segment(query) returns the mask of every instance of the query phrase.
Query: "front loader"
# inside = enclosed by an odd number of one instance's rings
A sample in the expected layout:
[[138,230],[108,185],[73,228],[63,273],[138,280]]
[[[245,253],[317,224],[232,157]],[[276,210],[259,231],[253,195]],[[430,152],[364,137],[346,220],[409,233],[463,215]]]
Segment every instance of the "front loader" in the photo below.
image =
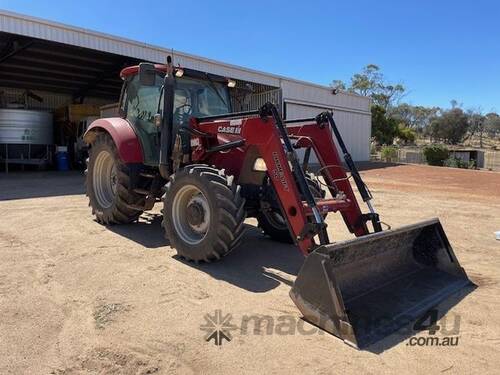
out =
[[[342,139],[331,112],[324,112],[313,118],[282,121],[275,104],[267,103],[256,111],[232,113],[227,78],[174,67],[170,60],[165,66],[145,63],[124,69],[121,74],[124,81],[120,103],[121,118],[95,120],[84,137],[90,148],[86,182],[90,205],[98,221],[105,224],[133,222],[158,201],[163,201],[163,227],[167,237],[181,258],[197,262],[219,260],[238,245],[244,232],[245,217],[256,217],[265,234],[276,240],[296,244],[306,259],[289,294],[306,320],[339,337],[354,347],[366,347],[413,320],[470,283],[454,254],[438,218],[393,230],[383,230],[379,216],[371,204],[372,196],[362,179]],[[324,217],[331,212],[340,212],[348,229],[358,238],[332,244]],[[307,171],[310,152],[315,153],[320,166],[317,177]],[[350,177],[368,208],[368,213],[362,213],[350,182]],[[297,157],[297,149],[305,149],[302,164]],[[334,138],[339,146],[345,166],[335,144]],[[324,187],[329,191],[331,197],[326,198]]]

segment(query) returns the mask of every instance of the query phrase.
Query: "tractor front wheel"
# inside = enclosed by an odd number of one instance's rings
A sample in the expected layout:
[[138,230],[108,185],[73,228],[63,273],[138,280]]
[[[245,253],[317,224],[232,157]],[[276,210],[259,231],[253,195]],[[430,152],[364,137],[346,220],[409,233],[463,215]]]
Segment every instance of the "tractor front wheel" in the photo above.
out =
[[228,253],[238,245],[242,236],[245,216],[244,200],[240,195],[240,187],[233,182],[232,176],[225,176],[224,171],[204,165],[197,164],[188,166],[171,176],[166,186],[166,193],[164,197],[163,224],[167,238],[180,256],[188,260],[209,262],[220,258]]
[[[278,206],[276,194],[273,188],[269,187],[272,189],[271,200],[271,207],[268,209],[260,212],[257,217],[258,223],[263,232],[274,240],[285,243],[293,243],[294,241],[291,235],[286,222],[286,219],[281,210]],[[320,199],[325,197],[325,192],[312,174],[306,174],[306,180],[314,198]]]

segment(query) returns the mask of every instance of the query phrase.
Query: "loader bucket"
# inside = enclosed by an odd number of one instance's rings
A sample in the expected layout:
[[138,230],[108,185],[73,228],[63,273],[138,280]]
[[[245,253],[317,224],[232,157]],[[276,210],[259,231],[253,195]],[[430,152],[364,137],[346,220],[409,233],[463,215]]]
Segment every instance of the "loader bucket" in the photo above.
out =
[[438,219],[433,219],[428,221],[368,235],[336,244],[320,246],[307,257],[290,292],[290,296],[306,320],[339,337],[349,344],[359,348],[368,346],[414,321],[446,298],[471,283],[466,274],[459,264]]

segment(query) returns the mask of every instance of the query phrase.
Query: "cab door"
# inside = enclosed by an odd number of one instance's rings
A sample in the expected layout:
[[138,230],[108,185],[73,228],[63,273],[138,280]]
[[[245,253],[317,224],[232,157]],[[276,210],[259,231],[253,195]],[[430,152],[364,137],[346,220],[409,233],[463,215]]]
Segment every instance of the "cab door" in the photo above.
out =
[[154,117],[158,110],[158,106],[163,78],[160,74],[156,75],[155,85],[149,86],[140,85],[139,75],[132,76],[127,83],[126,89],[123,94],[121,107],[127,119],[134,129],[138,137],[142,147],[144,160],[144,164],[152,166],[157,166],[159,161],[160,145],[160,135],[159,130],[154,124]]

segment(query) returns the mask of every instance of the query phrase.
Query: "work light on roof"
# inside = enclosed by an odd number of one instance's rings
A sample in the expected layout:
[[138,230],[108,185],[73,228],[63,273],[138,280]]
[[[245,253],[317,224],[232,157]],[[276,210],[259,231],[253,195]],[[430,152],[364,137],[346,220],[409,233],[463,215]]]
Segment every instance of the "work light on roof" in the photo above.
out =
[[184,75],[184,70],[181,68],[176,68],[175,72],[175,76],[180,78],[181,77]]

